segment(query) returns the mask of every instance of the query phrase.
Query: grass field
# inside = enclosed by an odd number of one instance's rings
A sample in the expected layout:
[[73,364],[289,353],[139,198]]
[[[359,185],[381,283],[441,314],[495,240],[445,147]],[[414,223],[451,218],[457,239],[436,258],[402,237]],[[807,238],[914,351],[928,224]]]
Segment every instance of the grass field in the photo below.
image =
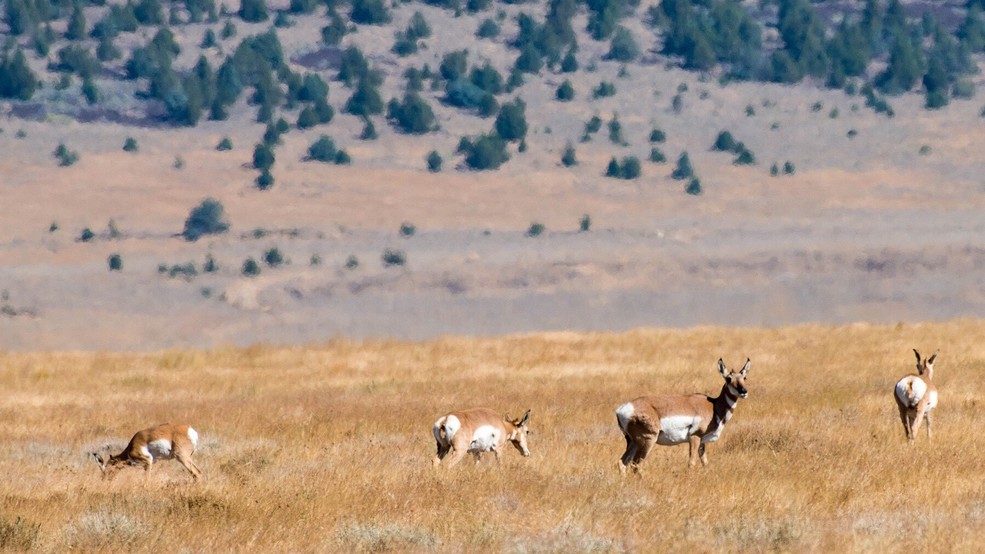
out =
[[[0,498],[0,549],[54,552],[116,548],[139,551],[509,551],[514,552],[659,551],[982,551],[985,526],[985,445],[979,433],[985,322],[967,320],[899,326],[801,326],[778,329],[641,330],[622,334],[552,334],[489,339],[452,338],[422,343],[340,341],[300,348],[264,347],[147,353],[41,353],[0,355]],[[645,462],[643,475],[620,477],[616,464],[625,444],[615,424],[614,407],[646,392],[718,392],[722,383],[714,364],[720,356],[732,368],[751,356],[749,391],[719,442],[710,447],[708,467],[687,469],[687,447],[657,448]],[[501,464],[464,462],[450,471],[430,467],[434,446],[430,428],[435,418],[451,409],[483,405],[515,415],[532,408],[531,458],[507,451]],[[192,423],[202,436],[196,458],[206,477],[196,485],[176,462],[163,463],[146,476],[134,468],[105,483],[88,452],[110,445],[120,449],[137,429],[166,421]],[[914,369],[913,347],[927,354],[940,347],[935,376],[941,395],[931,444],[922,429],[915,446],[906,444],[890,392],[896,379]]]

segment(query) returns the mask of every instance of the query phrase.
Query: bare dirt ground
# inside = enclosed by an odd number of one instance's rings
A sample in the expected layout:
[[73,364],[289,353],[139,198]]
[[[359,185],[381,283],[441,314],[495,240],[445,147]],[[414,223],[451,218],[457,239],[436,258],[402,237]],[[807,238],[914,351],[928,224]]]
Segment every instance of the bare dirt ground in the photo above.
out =
[[[103,122],[82,124],[59,116],[38,123],[0,114],[0,349],[141,350],[262,342],[300,344],[338,336],[420,338],[449,334],[494,335],[541,330],[621,330],[640,326],[743,325],[774,326],[800,322],[913,321],[985,315],[985,159],[981,154],[981,100],[958,101],[938,112],[925,111],[919,94],[892,99],[897,116],[891,120],[864,107],[863,99],[806,85],[790,87],[718,83],[654,64],[619,77],[619,65],[598,60],[598,70],[573,76],[581,102],[555,103],[551,79],[528,83],[517,92],[527,103],[529,149],[493,173],[456,169],[455,145],[468,130],[456,109],[434,103],[442,129],[421,139],[398,135],[378,118],[379,140],[357,141],[363,122],[342,113],[327,127],[288,133],[276,153],[274,188],[258,192],[249,160],[263,128],[252,121],[254,108],[240,103],[232,119],[183,130],[129,127]],[[231,231],[190,243],[177,237],[191,208],[208,196],[224,204]],[[308,145],[325,132],[353,156],[351,167],[301,162]],[[720,130],[728,130],[757,156],[755,166],[732,166],[731,155],[709,149]],[[677,156],[687,151],[705,190],[699,198],[682,193],[683,183],[669,178]],[[629,155],[643,159],[643,176],[633,182],[603,177],[609,158]],[[578,141],[591,115],[620,120],[626,145],[611,144],[604,128],[588,143]],[[242,264],[272,248],[278,248],[290,262],[251,278],[241,275]],[[665,130],[667,165],[647,163],[652,128]],[[58,167],[50,152],[62,141],[82,158],[72,167]],[[602,79],[617,83],[619,95],[592,101],[583,97]],[[405,251],[407,264],[384,268],[380,256],[387,247]],[[423,158],[434,148],[446,158],[442,173],[427,173]],[[170,277],[158,268],[194,262],[199,275]],[[579,165],[565,169],[558,161],[567,141],[576,146]],[[790,161],[795,174],[770,177],[769,166]],[[340,106],[349,92],[332,82],[331,102]],[[434,65],[450,44],[418,55]],[[120,253],[124,271],[108,272],[107,257]],[[217,273],[201,273],[208,254],[220,264]],[[138,140],[139,153],[120,150],[128,135]],[[524,236],[533,221],[546,226],[540,237]],[[684,88],[681,112],[670,110],[671,98]],[[213,149],[224,135],[234,142],[229,153]],[[398,235],[402,221],[417,226],[412,238]],[[389,74],[387,94],[398,94],[400,79]],[[577,232],[583,213],[591,216],[591,231]],[[77,240],[84,227],[98,235],[90,243]],[[344,268],[349,255],[359,260],[357,269]],[[110,220],[120,233],[110,236]]]

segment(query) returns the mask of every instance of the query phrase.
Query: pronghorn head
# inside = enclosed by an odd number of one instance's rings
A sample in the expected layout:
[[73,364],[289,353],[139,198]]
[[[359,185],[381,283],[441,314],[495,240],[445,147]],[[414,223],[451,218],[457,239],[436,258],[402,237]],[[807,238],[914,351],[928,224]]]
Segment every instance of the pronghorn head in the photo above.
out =
[[745,380],[752,361],[748,358],[741,370],[737,371],[727,369],[721,357],[718,362],[718,367],[721,374],[725,381],[729,391],[732,395],[741,398],[746,398],[748,394],[745,384]]
[[530,457],[530,452],[527,443],[527,436],[530,432],[528,425],[531,410],[529,408],[522,418],[514,420],[507,415],[504,416],[504,420],[513,427],[507,438],[524,457]]
[[939,353],[939,350],[934,353],[931,357],[924,359],[916,349],[913,349],[917,359],[917,369],[919,374],[932,380],[933,376],[933,366]]
[[98,452],[92,452],[91,454],[98,463],[104,479],[112,479],[119,470],[123,468],[125,462],[122,456],[111,455],[107,451],[105,455]]

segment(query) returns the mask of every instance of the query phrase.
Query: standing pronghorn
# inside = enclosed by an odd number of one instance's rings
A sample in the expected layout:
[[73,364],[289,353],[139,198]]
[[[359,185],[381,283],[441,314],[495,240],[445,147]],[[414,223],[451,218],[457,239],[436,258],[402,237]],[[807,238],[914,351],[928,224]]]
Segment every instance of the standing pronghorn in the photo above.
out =
[[148,473],[155,461],[177,459],[192,475],[196,481],[202,473],[192,459],[198,440],[198,433],[191,427],[186,425],[161,424],[137,432],[123,451],[106,459],[99,453],[92,453],[99,464],[105,478],[112,478],[121,469],[127,465],[142,465]]
[[911,443],[915,440],[922,419],[926,419],[927,434],[928,440],[931,440],[931,420],[930,413],[936,407],[938,400],[938,394],[933,381],[933,366],[940,351],[936,351],[930,358],[922,358],[918,351],[914,349],[917,360],[917,374],[906,375],[897,382],[894,388],[894,397],[898,406],[901,421],[903,425],[906,437]]
[[500,451],[508,440],[525,457],[531,456],[527,444],[528,425],[530,413],[529,408],[521,419],[513,420],[508,416],[500,417],[497,412],[487,408],[477,408],[452,412],[439,418],[433,425],[433,433],[437,446],[437,452],[432,464],[438,466],[448,453],[453,449],[454,453],[447,463],[447,467],[455,466],[467,453],[472,453],[478,464],[482,452],[493,452],[499,462]]
[[646,458],[654,443],[668,446],[689,442],[690,450],[689,466],[696,466],[699,456],[703,465],[707,464],[706,443],[716,441],[732,414],[738,399],[747,397],[745,379],[751,363],[748,358],[741,371],[728,371],[720,358],[717,366],[726,383],[717,398],[700,393],[688,395],[644,396],[619,406],[616,411],[617,420],[626,440],[626,450],[620,461],[620,470],[623,474],[630,463],[638,473],[640,463]]

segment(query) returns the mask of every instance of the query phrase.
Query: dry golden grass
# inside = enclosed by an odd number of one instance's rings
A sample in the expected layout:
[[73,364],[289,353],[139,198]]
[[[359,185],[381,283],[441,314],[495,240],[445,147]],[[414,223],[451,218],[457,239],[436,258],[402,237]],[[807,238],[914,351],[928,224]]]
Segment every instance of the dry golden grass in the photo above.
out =
[[[0,506],[0,548],[46,551],[89,550],[117,547],[140,551],[484,551],[548,552],[618,551],[981,551],[985,524],[985,446],[981,437],[979,407],[985,361],[985,321],[958,321],[896,326],[800,326],[782,329],[643,330],[621,334],[554,334],[492,339],[451,338],[423,343],[341,341],[304,348],[263,347],[136,354],[0,354],[0,465],[4,472]],[[616,465],[624,445],[613,415],[617,404],[644,392],[717,392],[721,383],[714,364],[721,355],[730,367],[751,356],[750,391],[720,441],[709,448],[710,466],[688,471],[686,447],[657,448],[645,463],[643,476],[620,477]],[[431,422],[446,410],[481,405],[517,414],[532,407],[531,459],[507,451],[500,466],[465,462],[449,471],[432,469]],[[135,468],[106,483],[88,453],[109,444],[120,448],[138,428],[165,421],[192,423],[202,435],[196,459],[206,478],[196,485],[177,463],[163,463],[146,477]],[[895,379],[914,368],[912,349],[942,349],[936,373],[941,397],[932,444],[922,432],[915,446],[906,445],[890,392]]]

